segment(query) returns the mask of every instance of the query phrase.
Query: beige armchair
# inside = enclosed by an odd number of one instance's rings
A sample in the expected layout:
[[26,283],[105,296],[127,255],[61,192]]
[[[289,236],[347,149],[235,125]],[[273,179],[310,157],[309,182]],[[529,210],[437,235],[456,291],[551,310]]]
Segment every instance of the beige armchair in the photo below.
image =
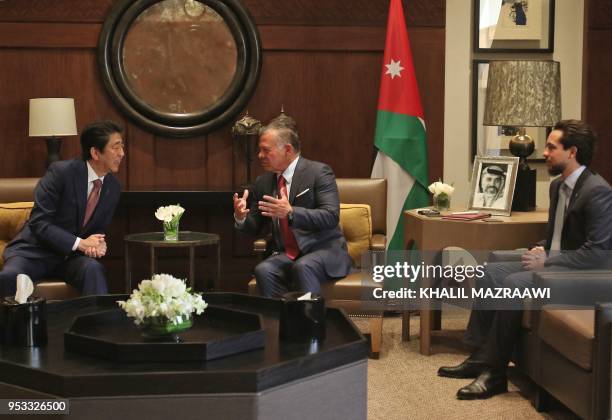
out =
[[[340,178],[337,181],[341,205],[340,212],[340,225],[347,241],[349,252],[355,267],[356,271],[341,279],[322,282],[322,292],[328,307],[338,307],[344,309],[348,315],[370,317],[371,344],[371,351],[372,357],[378,357],[382,341],[382,334],[383,312],[379,305],[368,303],[363,297],[371,297],[373,288],[382,286],[368,277],[364,277],[360,270],[363,252],[370,250],[384,252],[386,248],[386,219],[387,183],[385,179],[372,179]],[[266,252],[266,241],[261,239],[254,242],[254,251],[260,255]],[[254,278],[249,283],[249,294],[257,294],[257,288]]]
[[[28,219],[33,206],[34,190],[39,178],[0,178],[0,270],[4,263],[2,255],[7,244],[16,236]],[[45,279],[38,282],[35,287],[34,295],[50,300],[64,300],[80,296],[79,290],[59,279]]]

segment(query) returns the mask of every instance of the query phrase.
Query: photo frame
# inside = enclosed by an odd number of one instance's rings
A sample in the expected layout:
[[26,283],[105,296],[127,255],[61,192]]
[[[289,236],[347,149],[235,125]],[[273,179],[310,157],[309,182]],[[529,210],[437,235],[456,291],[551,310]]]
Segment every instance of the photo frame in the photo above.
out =
[[507,157],[477,156],[474,161],[470,193],[469,208],[471,210],[485,211],[494,215],[510,216],[512,204],[519,162],[519,157]]
[[[484,108],[486,95],[489,60],[474,60],[472,67],[472,126],[471,130],[472,138],[472,157],[477,155],[484,156],[512,156],[509,149],[509,141],[516,133],[517,127],[499,126],[483,126]],[[530,162],[545,162],[542,155],[550,129],[545,127],[525,127],[528,135],[534,140],[535,150],[527,159]]]
[[474,0],[473,39],[475,52],[554,52],[554,20],[555,0]]

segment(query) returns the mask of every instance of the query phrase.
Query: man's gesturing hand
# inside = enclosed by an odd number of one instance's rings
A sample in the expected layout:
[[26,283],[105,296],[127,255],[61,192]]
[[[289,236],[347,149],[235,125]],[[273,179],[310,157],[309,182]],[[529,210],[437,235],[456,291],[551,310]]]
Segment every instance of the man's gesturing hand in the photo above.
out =
[[273,217],[280,218],[286,218],[289,213],[293,211],[292,207],[289,202],[286,195],[283,193],[281,193],[281,198],[275,198],[271,196],[265,195],[263,197],[263,201],[259,201],[259,208],[263,216]]
[[236,192],[233,196],[234,216],[236,220],[242,220],[246,217],[250,210],[247,207],[247,200],[249,193],[248,189],[245,189],[241,198]]

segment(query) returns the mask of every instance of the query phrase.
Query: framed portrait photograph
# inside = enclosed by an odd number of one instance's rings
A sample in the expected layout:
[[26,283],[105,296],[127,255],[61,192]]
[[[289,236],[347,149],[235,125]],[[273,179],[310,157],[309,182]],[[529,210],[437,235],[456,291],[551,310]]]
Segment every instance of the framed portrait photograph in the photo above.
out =
[[474,47],[476,52],[514,52],[518,51],[525,52],[553,52],[554,46],[554,14],[555,0],[474,0]]
[[[488,79],[489,60],[474,60],[472,67],[472,112],[471,133],[472,139],[471,144],[472,156],[512,156],[509,149],[509,142],[518,132],[518,127],[506,126],[484,126],[483,121]],[[550,127],[525,127],[528,135],[534,140],[535,147],[534,152],[526,158],[530,162],[544,162],[543,153],[547,137],[550,131]]]
[[496,215],[509,216],[511,212],[512,203],[519,161],[519,157],[476,156],[474,162],[470,192],[469,209],[483,211]]

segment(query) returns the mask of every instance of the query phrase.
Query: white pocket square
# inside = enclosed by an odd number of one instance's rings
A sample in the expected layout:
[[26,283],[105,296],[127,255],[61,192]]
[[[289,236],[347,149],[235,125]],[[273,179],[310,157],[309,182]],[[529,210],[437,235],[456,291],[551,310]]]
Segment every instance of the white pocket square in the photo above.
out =
[[301,192],[294,197],[297,198],[303,195],[310,190],[308,187],[307,189]]

